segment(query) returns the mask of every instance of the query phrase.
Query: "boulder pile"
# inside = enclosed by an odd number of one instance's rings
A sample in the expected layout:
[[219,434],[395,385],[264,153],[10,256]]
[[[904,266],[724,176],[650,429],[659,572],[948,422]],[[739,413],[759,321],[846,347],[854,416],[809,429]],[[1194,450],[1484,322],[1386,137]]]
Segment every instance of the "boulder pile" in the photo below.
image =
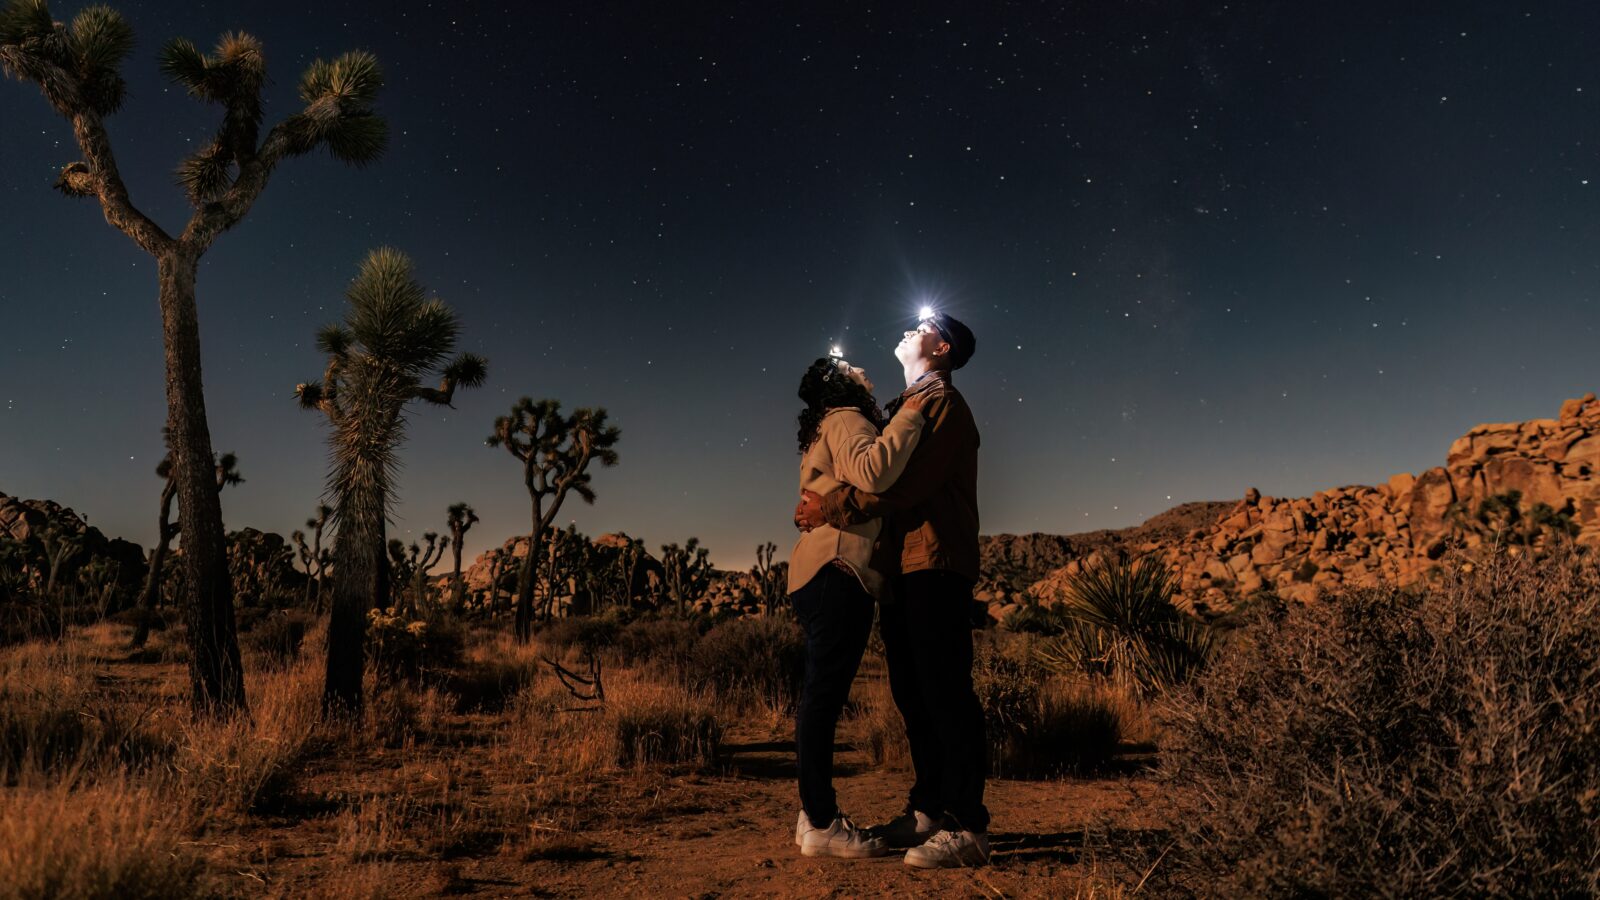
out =
[[[1452,546],[1472,549],[1490,540],[1533,549],[1560,535],[1591,547],[1600,547],[1600,403],[1592,393],[1563,403],[1557,418],[1475,426],[1450,446],[1445,464],[1415,475],[1402,472],[1380,485],[1339,487],[1292,499],[1264,496],[1254,488],[1212,520],[1174,539],[1147,541],[1129,550],[1154,554],[1170,566],[1178,582],[1179,602],[1199,612],[1223,611],[1242,598],[1266,589],[1288,599],[1310,602],[1323,587],[1418,583],[1439,572],[1439,561]],[[1028,588],[1030,596],[1047,604],[1062,599],[1069,579],[1107,550],[1098,548],[1048,573]]]

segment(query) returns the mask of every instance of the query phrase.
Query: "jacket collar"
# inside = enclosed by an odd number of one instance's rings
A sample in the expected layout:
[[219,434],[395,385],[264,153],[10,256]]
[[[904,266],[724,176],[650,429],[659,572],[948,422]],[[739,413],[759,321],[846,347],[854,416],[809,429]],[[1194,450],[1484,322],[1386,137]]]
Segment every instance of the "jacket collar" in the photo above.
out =
[[951,383],[951,373],[941,369],[930,369],[905,389],[899,397],[906,398],[928,390],[937,385],[949,387]]

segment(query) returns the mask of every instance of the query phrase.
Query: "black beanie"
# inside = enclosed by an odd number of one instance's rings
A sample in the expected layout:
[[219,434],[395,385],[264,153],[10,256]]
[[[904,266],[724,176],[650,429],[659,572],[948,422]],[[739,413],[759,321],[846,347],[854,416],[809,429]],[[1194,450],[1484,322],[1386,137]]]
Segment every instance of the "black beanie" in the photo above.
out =
[[971,329],[958,320],[944,313],[937,313],[930,318],[943,339],[950,345],[951,370],[961,369],[971,358],[975,350],[976,341]]

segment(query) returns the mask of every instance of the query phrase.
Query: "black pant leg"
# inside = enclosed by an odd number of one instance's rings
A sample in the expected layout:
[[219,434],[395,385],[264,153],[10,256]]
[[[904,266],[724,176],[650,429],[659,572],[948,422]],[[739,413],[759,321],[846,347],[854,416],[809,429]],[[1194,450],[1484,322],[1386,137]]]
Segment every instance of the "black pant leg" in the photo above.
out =
[[915,660],[923,708],[929,712],[932,729],[940,749],[939,798],[946,814],[966,830],[987,831],[990,816],[983,802],[988,763],[983,711],[972,685],[973,650],[971,617],[972,583],[949,571],[924,571],[904,575],[907,635]]
[[893,585],[894,599],[880,606],[879,625],[893,700],[903,719],[913,764],[914,782],[909,794],[907,808],[921,812],[937,820],[945,813],[939,785],[943,769],[941,746],[932,714],[927,707],[919,673],[918,660],[910,630],[909,618],[916,613],[907,600],[905,580],[900,578]]
[[796,612],[807,637],[807,655],[804,686],[796,711],[796,739],[799,791],[803,808],[814,826],[826,828],[839,813],[833,783],[833,750],[837,725],[871,632],[874,601],[854,576],[828,566],[792,597]]

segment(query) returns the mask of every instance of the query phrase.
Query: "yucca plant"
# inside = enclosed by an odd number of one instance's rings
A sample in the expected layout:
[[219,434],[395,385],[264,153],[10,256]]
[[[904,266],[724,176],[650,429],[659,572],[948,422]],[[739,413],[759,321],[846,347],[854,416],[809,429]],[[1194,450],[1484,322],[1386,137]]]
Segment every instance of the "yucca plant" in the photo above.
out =
[[[329,356],[323,380],[299,384],[295,391],[302,407],[321,410],[329,419],[333,465],[326,485],[334,500],[334,541],[327,671],[323,702],[325,713],[357,711],[361,708],[367,611],[387,605],[389,578],[385,549],[386,524],[406,423],[404,409],[412,400],[449,406],[457,389],[481,386],[488,370],[484,358],[466,352],[446,362],[455,349],[459,328],[455,313],[439,299],[429,299],[413,274],[412,262],[396,249],[382,248],[370,252],[346,294],[350,307],[344,322],[324,327],[317,335],[317,347]],[[441,374],[438,388],[423,385],[438,370]]]
[[1042,664],[1056,671],[1086,674],[1125,682],[1148,694],[1187,680],[1206,663],[1213,646],[1210,628],[1182,612],[1171,602],[1175,589],[1170,571],[1158,560],[1148,557],[1135,560],[1120,557],[1081,571],[1068,582],[1066,601],[1060,609],[1066,620],[1064,633],[1041,643],[1035,653]]
[[568,493],[574,492],[589,505],[596,500],[587,466],[596,459],[606,468],[618,464],[618,454],[614,447],[620,436],[620,429],[607,424],[606,410],[579,408],[570,416],[562,416],[558,400],[546,399],[536,402],[524,396],[512,408],[509,415],[496,418],[493,433],[485,440],[489,447],[503,447],[522,464],[524,482],[532,504],[532,525],[528,550],[518,574],[514,631],[518,642],[526,643],[531,639],[534,619],[533,593],[547,535]]
[[262,89],[267,80],[262,44],[248,33],[225,34],[209,55],[180,37],[160,50],[161,71],[199,101],[221,107],[223,117],[212,139],[180,164],[175,174],[192,210],[179,232],[169,232],[134,205],[121,175],[104,120],[120,108],[127,88],[119,69],[134,45],[134,32],[118,12],[104,5],[87,6],[69,23],[54,21],[46,0],[9,0],[0,10],[0,72],[38,86],[49,104],[71,124],[82,159],[65,164],[54,186],[67,196],[96,199],[105,219],[155,259],[165,355],[165,381],[176,497],[184,530],[185,609],[193,703],[199,712],[226,713],[245,708],[245,698],[220,502],[212,483],[213,456],[204,400],[196,293],[198,263],[219,235],[245,218],[281,161],[324,147],[338,160],[361,167],[377,159],[386,145],[386,124],[371,108],[383,81],[376,59],[369,52],[349,52],[332,61],[313,61],[299,80],[302,108],[262,134]]

